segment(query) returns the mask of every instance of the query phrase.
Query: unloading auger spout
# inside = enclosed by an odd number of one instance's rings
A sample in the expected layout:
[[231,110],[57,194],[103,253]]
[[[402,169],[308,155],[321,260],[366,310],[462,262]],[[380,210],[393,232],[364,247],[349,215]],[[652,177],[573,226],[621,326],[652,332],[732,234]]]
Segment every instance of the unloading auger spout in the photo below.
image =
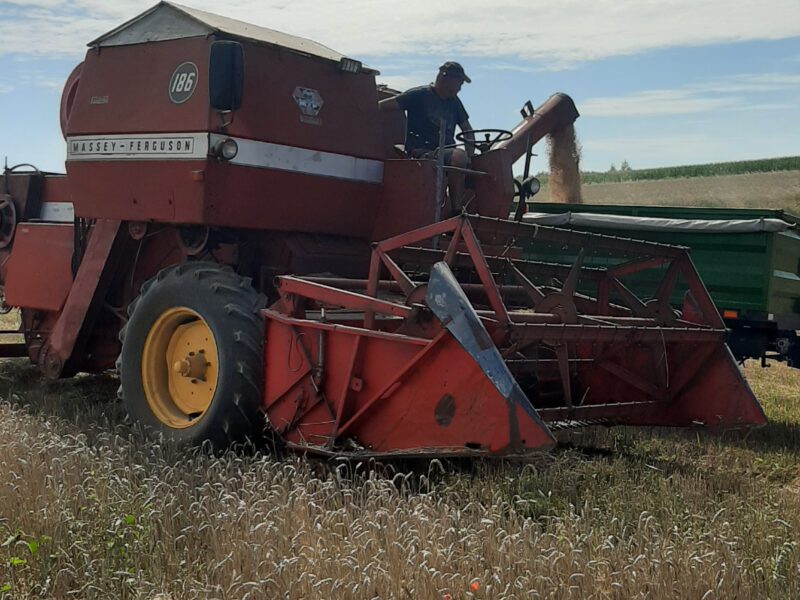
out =
[[528,149],[534,145],[548,134],[572,124],[579,117],[579,113],[573,101],[566,93],[555,93],[534,110],[528,104],[523,111],[523,120],[511,131],[512,136],[509,140],[498,142],[493,148],[498,149],[506,149],[510,154],[513,162],[524,156]]

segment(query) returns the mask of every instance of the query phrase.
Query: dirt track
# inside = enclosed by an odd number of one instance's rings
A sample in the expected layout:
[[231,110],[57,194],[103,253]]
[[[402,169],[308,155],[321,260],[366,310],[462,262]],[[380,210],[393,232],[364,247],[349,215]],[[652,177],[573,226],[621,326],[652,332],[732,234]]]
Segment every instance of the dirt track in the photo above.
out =
[[[595,184],[584,185],[582,189],[583,202],[587,204],[646,204],[669,205],[721,206],[783,209],[800,215],[800,171],[782,171],[778,172],[709,177]],[[549,187],[544,186],[541,195],[536,197],[550,201]]]

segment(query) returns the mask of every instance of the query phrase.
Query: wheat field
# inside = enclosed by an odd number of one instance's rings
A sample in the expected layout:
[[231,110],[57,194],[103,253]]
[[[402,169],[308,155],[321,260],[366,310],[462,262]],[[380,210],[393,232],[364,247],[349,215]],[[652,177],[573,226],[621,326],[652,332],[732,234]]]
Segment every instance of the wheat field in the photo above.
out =
[[797,459],[800,446],[800,372],[777,366],[765,371],[750,365],[745,370],[771,421],[759,431],[714,436],[697,432],[624,429],[592,429],[562,437],[563,446],[529,464],[434,462],[386,465],[271,457],[247,450],[218,457],[200,451],[182,452],[140,442],[125,423],[115,397],[116,379],[112,374],[46,383],[25,361],[0,362],[0,557],[0,587],[5,598],[437,598],[794,598],[800,594],[800,472]]
[[[587,204],[632,204],[723,207],[783,209],[800,216],[800,171],[795,170],[708,177],[683,178],[615,183],[597,183],[582,186],[583,202]],[[549,188],[546,183],[535,199],[543,201],[552,201]]]

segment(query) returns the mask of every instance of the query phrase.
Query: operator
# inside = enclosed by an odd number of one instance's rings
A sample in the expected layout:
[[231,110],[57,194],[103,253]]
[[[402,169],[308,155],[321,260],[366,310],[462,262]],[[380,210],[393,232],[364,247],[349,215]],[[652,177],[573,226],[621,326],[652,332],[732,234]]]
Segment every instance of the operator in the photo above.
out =
[[[464,82],[471,83],[470,78],[466,75],[462,66],[458,62],[446,61],[439,69],[435,83],[410,89],[394,97],[385,99],[379,102],[379,106],[382,111],[403,110],[407,112],[407,125],[405,143],[405,149],[409,156],[415,158],[434,158],[439,145],[440,122],[443,117],[445,121],[444,145],[455,144],[454,134],[456,125],[464,132],[465,148],[448,148],[443,151],[445,165],[465,169],[474,153],[474,138],[466,110],[458,96]],[[451,215],[460,214],[463,207],[465,184],[465,172],[447,171],[447,177]]]

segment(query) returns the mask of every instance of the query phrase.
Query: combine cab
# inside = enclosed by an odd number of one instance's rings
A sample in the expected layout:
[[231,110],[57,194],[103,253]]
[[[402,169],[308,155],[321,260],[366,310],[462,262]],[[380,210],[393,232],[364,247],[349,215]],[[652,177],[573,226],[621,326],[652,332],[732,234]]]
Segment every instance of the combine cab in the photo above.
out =
[[[527,102],[518,126],[483,144],[467,172],[471,189],[467,214],[439,221],[442,168],[435,160],[400,158],[395,148],[404,133],[403,115],[380,113],[377,99],[393,92],[375,86],[376,71],[314,42],[163,2],[95,41],[65,85],[60,122],[67,142],[67,175],[46,174],[24,166],[7,169],[0,181],[0,273],[6,306],[20,308],[25,344],[2,347],[4,355],[25,354],[50,378],[117,367],[127,411],[152,434],[187,443],[211,442],[220,446],[259,436],[266,428],[292,448],[317,453],[518,455],[552,446],[552,430],[590,423],[730,427],[763,424],[764,416],[724,345],[724,326],[683,248],[507,222],[516,191],[511,166],[546,135],[570,128],[579,114],[569,97],[557,93],[535,109]],[[652,271],[653,289],[637,298],[625,284],[627,276]],[[520,258],[532,247],[569,255],[567,264]],[[678,280],[688,289],[680,315],[666,302]]]

